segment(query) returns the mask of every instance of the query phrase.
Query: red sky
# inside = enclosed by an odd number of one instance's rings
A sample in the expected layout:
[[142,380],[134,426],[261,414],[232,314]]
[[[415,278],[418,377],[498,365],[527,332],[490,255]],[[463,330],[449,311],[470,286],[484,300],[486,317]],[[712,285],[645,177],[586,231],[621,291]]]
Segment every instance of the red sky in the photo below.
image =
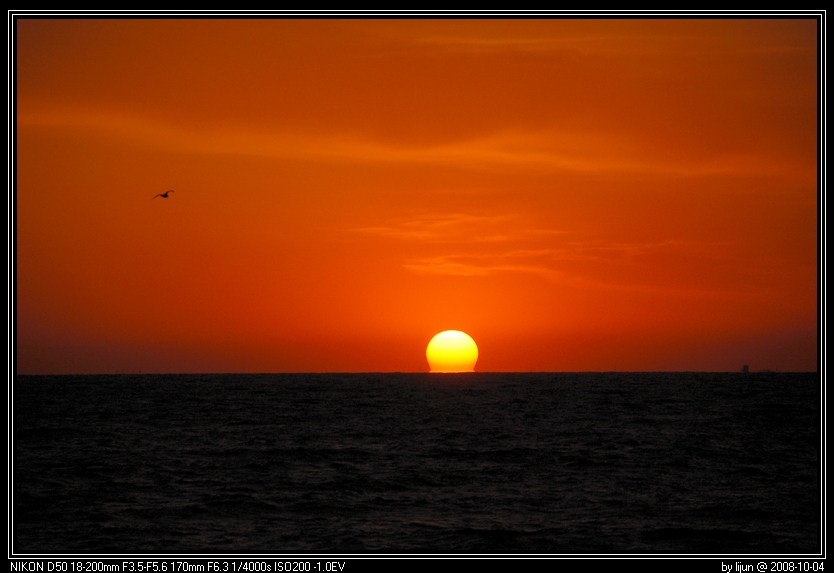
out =
[[[53,20],[17,20],[17,187],[16,358],[19,373],[383,371],[428,371],[424,349],[434,333],[453,328],[469,333],[479,345],[478,371],[725,370],[815,370],[817,366],[817,22],[813,20]],[[169,199],[151,197],[172,188]]]

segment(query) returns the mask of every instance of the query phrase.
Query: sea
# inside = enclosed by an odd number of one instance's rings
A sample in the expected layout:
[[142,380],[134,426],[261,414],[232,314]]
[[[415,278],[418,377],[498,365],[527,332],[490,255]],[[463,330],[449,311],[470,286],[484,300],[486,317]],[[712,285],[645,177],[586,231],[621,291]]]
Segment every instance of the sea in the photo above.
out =
[[156,374],[152,375],[15,376],[12,389],[10,494],[11,552],[16,555],[523,555],[819,555],[822,550],[822,488],[821,377],[816,373],[611,373]]

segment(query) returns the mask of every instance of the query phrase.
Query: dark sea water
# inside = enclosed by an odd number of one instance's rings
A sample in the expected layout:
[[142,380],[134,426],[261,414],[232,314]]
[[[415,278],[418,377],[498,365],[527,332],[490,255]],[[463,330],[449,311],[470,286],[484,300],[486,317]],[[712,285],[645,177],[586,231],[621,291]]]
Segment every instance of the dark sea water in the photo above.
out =
[[818,374],[721,374],[677,373],[479,374],[382,374],[17,376],[13,386],[12,551],[18,554],[261,554],[265,553],[416,554],[812,554],[821,552],[820,381]]

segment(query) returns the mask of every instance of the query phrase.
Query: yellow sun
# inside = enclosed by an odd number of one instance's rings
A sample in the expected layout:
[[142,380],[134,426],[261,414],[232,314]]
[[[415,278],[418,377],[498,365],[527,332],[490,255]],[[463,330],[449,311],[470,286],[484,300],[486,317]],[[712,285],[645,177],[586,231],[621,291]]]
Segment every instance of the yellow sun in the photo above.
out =
[[478,359],[478,349],[476,344],[470,336],[463,332],[455,330],[448,330],[439,333],[432,338],[426,350],[426,354],[430,367],[430,372],[472,372]]

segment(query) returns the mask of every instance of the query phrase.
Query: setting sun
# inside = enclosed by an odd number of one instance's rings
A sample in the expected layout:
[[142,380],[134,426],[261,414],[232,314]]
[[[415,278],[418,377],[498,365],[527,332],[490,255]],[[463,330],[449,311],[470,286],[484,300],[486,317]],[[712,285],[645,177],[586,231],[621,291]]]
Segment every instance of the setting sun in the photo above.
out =
[[432,338],[427,347],[426,354],[430,367],[430,372],[472,372],[478,359],[478,348],[474,340],[466,333],[455,330],[448,330],[437,334]]

